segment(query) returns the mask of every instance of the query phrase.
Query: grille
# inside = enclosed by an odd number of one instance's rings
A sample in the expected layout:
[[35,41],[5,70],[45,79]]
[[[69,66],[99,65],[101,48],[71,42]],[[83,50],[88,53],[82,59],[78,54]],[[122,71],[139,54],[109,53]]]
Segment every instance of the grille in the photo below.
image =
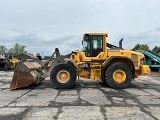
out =
[[136,54],[132,54],[131,57],[132,60],[135,67],[138,67],[138,56]]

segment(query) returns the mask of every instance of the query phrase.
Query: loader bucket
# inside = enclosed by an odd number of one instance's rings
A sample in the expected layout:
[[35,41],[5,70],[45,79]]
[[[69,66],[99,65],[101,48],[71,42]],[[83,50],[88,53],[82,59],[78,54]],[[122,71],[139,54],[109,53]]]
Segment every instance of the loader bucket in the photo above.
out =
[[[42,65],[36,61],[31,60],[33,61],[18,62],[16,68],[10,85],[10,89],[13,90],[19,88],[25,87],[30,85],[33,84],[38,84],[43,80],[48,77],[49,77],[52,70],[57,64],[65,62],[64,61],[64,59],[69,58],[70,58],[71,54],[71,53],[69,54],[64,56],[60,56],[58,57],[54,60],[49,68],[49,70],[47,64],[48,60],[45,64]],[[47,66],[47,70],[46,68]]]
[[33,61],[18,62],[16,68],[11,82],[10,87],[11,90],[23,87],[30,86],[28,85],[39,83],[42,79],[40,77],[41,74],[43,74],[41,70],[39,69],[41,69],[41,65],[36,61],[35,61],[31,60]]

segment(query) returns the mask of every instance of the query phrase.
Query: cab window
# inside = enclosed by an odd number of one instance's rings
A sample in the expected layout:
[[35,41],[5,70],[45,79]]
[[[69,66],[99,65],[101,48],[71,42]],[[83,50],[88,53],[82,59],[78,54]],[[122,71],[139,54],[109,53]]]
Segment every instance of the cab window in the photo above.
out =
[[103,51],[102,40],[103,37],[101,36],[93,36],[92,39],[92,57],[96,57],[99,53]]
[[88,57],[96,57],[99,53],[103,51],[103,43],[102,45],[103,41],[103,36],[94,36],[96,35],[92,36],[87,35],[85,36],[84,37],[82,42],[83,44],[83,50],[82,51],[86,53],[84,54]]

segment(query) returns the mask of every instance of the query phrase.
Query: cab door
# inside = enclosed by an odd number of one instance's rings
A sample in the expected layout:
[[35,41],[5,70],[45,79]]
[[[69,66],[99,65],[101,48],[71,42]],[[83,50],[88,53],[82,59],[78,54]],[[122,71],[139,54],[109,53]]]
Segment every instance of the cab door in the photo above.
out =
[[97,57],[103,50],[103,36],[92,36],[91,39],[91,49],[92,47],[91,52],[91,57]]
[[86,36],[83,44],[83,51],[85,52],[85,56],[88,57],[94,57],[98,56],[99,53],[103,51],[103,36],[88,36],[87,38]]
[[107,53],[103,51],[105,51],[104,44],[107,44],[103,42],[105,42],[105,38],[104,37],[106,36],[100,35],[87,35],[89,36],[85,36],[82,45],[83,43],[83,52],[85,53],[86,59],[95,60],[102,60],[103,58],[103,61],[106,57],[106,55]]

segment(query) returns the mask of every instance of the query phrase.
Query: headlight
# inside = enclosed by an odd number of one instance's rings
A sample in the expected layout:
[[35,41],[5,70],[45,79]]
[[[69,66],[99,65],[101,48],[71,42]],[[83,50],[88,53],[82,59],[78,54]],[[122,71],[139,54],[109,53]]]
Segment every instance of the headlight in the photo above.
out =
[[140,61],[140,62],[143,66],[145,63],[145,58],[142,58]]

